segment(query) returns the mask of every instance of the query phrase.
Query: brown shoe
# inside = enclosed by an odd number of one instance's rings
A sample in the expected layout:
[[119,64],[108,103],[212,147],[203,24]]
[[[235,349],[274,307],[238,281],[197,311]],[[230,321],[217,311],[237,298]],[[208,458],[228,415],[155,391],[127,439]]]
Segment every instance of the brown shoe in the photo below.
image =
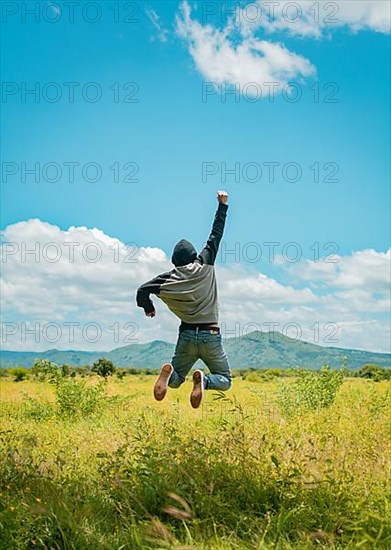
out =
[[190,398],[191,405],[194,409],[199,408],[203,397],[204,389],[204,374],[201,370],[196,370],[193,374],[193,389],[191,393]]
[[157,401],[163,400],[167,392],[169,380],[173,371],[173,368],[171,364],[164,364],[161,369],[160,373],[155,383],[154,388],[154,396]]

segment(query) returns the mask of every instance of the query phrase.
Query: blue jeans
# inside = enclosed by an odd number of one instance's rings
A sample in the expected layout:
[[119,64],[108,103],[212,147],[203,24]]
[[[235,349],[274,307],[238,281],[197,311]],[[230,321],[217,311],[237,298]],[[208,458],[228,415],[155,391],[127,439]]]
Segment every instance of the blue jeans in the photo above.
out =
[[226,354],[222,344],[221,334],[212,334],[208,332],[191,330],[184,330],[179,333],[174,355],[171,363],[174,369],[169,381],[169,387],[174,388],[178,388],[185,380],[186,376],[196,361],[200,359],[206,364],[210,371],[210,374],[205,374],[204,379],[205,389],[209,389],[225,391],[229,389],[231,385],[232,378]]

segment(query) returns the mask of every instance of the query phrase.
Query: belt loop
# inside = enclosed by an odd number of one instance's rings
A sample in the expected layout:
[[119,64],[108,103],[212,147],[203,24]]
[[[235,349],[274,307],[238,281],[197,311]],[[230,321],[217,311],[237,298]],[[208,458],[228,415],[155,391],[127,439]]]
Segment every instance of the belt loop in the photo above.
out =
[[199,326],[196,326],[196,334],[198,335],[199,330]]

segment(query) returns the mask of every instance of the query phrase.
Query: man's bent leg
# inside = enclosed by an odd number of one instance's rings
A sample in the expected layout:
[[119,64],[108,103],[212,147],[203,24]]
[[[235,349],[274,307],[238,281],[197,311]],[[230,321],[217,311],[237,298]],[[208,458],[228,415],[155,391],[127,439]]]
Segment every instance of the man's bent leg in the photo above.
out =
[[202,336],[201,358],[209,369],[211,374],[205,374],[205,389],[211,390],[209,389],[224,391],[228,390],[231,386],[232,378],[226,354],[222,344],[221,334],[210,334],[208,333]]
[[179,334],[173,358],[171,363],[174,369],[169,380],[169,387],[174,388],[178,388],[185,380],[188,373],[198,358],[196,345],[193,337],[185,332],[178,333]]

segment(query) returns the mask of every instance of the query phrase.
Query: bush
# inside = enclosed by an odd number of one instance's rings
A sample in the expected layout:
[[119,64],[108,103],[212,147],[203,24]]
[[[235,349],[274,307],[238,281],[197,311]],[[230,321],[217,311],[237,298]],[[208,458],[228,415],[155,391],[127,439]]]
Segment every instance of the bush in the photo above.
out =
[[136,375],[143,374],[143,369],[133,368],[135,367],[130,367],[128,368],[127,369],[127,373],[130,375]]
[[155,376],[157,375],[159,371],[158,369],[154,369],[146,368],[147,369],[143,369],[142,373],[148,376]]
[[284,384],[281,388],[279,398],[279,405],[284,416],[293,416],[302,411],[316,410],[328,407],[334,402],[337,393],[343,382],[345,371],[344,367],[343,369],[336,371],[325,365],[319,372],[314,372],[301,370],[297,372],[297,380],[289,385]]
[[261,374],[262,373],[253,372],[249,372],[243,377],[246,381],[255,383],[264,381],[264,379]]
[[13,377],[14,375],[14,381],[17,382],[22,381],[28,378],[28,370],[23,368],[15,368],[10,370],[10,373]]
[[272,379],[276,377],[280,377],[284,375],[285,374],[284,370],[280,369],[275,369],[272,368],[262,371],[262,375],[269,379]]
[[282,377],[285,373],[285,371],[281,369],[276,369],[269,368],[271,369],[261,369],[259,370],[259,374],[262,380],[266,381],[270,381],[277,377]]
[[88,366],[77,366],[79,367],[75,367],[72,369],[71,376],[81,375],[79,376],[83,377],[91,375],[92,375],[91,370]]
[[32,369],[32,373],[37,376],[37,378],[41,381],[47,380],[52,383],[56,383],[62,375],[61,369],[53,362],[49,360],[45,359],[35,359]]
[[116,369],[112,362],[109,360],[104,358],[100,358],[93,364],[92,371],[101,376],[105,378],[106,378],[114,373]]
[[[253,367],[249,369],[235,369],[232,371],[232,375],[235,379],[240,377],[244,380],[258,382],[272,380],[277,377],[285,377],[292,376],[292,369],[285,370],[281,368],[255,368]],[[293,374],[295,377],[296,373]]]
[[49,403],[43,403],[31,397],[27,397],[23,402],[24,412],[24,417],[37,421],[42,421],[47,419],[54,415],[54,411],[52,405]]
[[69,419],[74,419],[87,416],[97,411],[102,403],[102,398],[104,391],[103,382],[96,386],[87,386],[85,381],[77,381],[73,379],[64,378],[57,383],[56,390],[56,396],[58,408],[58,414],[62,417]]
[[357,371],[357,377],[367,378],[376,381],[386,380],[390,378],[390,374],[391,370],[389,369],[385,369],[375,364],[367,364]]
[[62,377],[63,376],[70,376],[71,372],[71,367],[69,365],[65,364],[63,364],[61,368]]

